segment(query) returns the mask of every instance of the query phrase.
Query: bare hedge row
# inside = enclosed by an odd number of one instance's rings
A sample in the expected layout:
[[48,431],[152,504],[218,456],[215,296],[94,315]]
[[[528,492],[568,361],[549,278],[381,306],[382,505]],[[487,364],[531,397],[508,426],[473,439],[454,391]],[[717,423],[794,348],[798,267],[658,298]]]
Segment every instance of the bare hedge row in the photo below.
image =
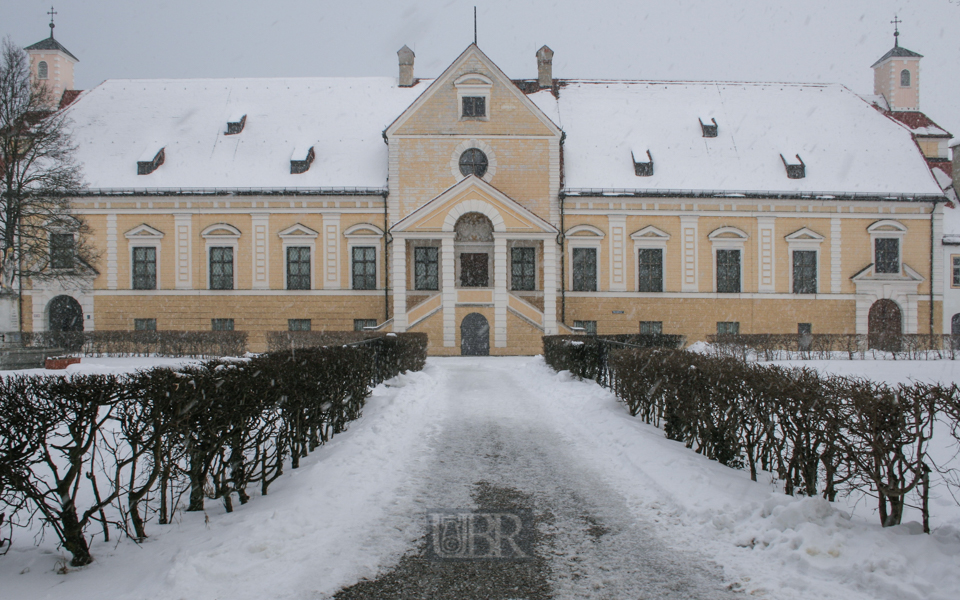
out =
[[682,348],[685,339],[682,335],[650,334],[599,335],[565,335],[543,336],[545,362],[556,370],[567,370],[579,378],[596,380],[603,385],[609,352],[613,349],[625,347],[648,348]]
[[145,523],[155,516],[160,524],[167,524],[186,496],[188,511],[203,511],[206,498],[220,499],[228,512],[236,501],[248,503],[253,486],[263,495],[287,467],[298,468],[300,460],[359,417],[372,384],[425,364],[426,334],[399,334],[354,345],[270,353],[247,359],[215,360],[179,369],[156,368],[127,375],[81,375],[70,377],[0,377],[0,552],[8,549],[14,528],[37,518],[73,556],[73,566],[91,562],[87,529],[98,524],[107,540],[112,528],[136,539],[146,538]]
[[754,358],[765,361],[792,359],[825,359],[845,357],[850,360],[863,359],[867,357],[898,360],[960,359],[960,336],[937,334],[868,335],[870,334],[723,334],[707,336],[707,340],[719,353],[743,359]]
[[92,331],[26,332],[19,334],[25,346],[38,347],[61,348],[68,353],[78,353],[89,356],[139,356],[158,355],[176,357],[206,357],[241,356],[246,352],[248,335],[242,331],[175,331],[169,330],[153,331],[98,330]]
[[[891,386],[863,379],[826,375],[809,368],[795,369],[761,365],[727,357],[710,356],[681,350],[627,348],[610,351],[605,373],[595,372],[594,378],[611,389],[633,415],[665,430],[666,437],[680,441],[697,452],[733,468],[747,468],[755,481],[759,470],[775,473],[788,494],[818,495],[833,501],[839,492],[857,490],[877,499],[881,523],[885,526],[900,524],[905,505],[917,506],[922,512],[925,531],[929,531],[929,474],[933,468],[954,474],[944,479],[956,482],[956,467],[935,464],[927,451],[934,427],[945,427],[960,442],[960,390],[956,385],[946,386],[917,383]],[[555,368],[580,360],[576,350],[569,349],[564,360],[547,360]],[[574,372],[591,373],[589,359]]]

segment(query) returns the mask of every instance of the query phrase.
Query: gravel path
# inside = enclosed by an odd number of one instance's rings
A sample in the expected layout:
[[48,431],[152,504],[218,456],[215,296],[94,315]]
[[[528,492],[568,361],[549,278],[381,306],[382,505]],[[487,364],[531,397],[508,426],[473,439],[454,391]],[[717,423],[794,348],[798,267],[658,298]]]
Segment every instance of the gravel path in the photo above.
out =
[[[436,362],[446,373],[436,397],[442,399],[440,424],[429,437],[424,455],[410,462],[409,485],[415,505],[429,509],[464,509],[487,513],[531,508],[534,516],[534,557],[528,560],[431,560],[426,537],[390,570],[341,590],[335,597],[342,600],[367,598],[496,599],[526,598],[697,599],[734,597],[727,589],[721,570],[692,551],[672,548],[665,530],[631,511],[622,496],[578,459],[578,434],[553,412],[549,398],[511,370],[507,363],[489,360],[452,359]],[[425,532],[427,519],[419,515]]]

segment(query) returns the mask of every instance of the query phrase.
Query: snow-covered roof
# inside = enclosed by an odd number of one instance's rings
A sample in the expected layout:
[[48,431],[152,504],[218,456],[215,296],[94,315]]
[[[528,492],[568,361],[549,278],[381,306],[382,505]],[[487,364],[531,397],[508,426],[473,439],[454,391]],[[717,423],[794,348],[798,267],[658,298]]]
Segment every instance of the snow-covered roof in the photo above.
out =
[[914,135],[926,137],[939,137],[950,138],[953,136],[938,125],[924,113],[917,111],[888,111],[886,115],[902,123],[911,130]]
[[[565,131],[564,162],[566,190],[633,190],[645,192],[689,191],[739,194],[752,192],[784,194],[914,196],[943,194],[906,128],[890,120],[843,85],[719,82],[593,81],[569,81],[560,86],[558,99],[547,89],[528,96]],[[630,153],[641,142],[654,158],[653,176],[637,177]],[[789,179],[780,153],[792,164],[798,154],[805,165],[805,177]],[[719,136],[705,139],[698,119],[707,114],[717,119]]]
[[[430,81],[422,80],[414,87],[398,87],[396,78],[283,78],[155,80],[108,80],[84,94],[65,111],[73,123],[74,140],[87,184],[92,189],[382,188],[386,187],[388,153],[381,132],[428,87]],[[153,159],[159,150],[164,147],[164,164],[148,175],[137,175],[137,161]],[[312,145],[316,158],[306,173],[291,174],[291,158],[303,160]],[[243,116],[247,116],[242,133],[226,136],[227,122]]]

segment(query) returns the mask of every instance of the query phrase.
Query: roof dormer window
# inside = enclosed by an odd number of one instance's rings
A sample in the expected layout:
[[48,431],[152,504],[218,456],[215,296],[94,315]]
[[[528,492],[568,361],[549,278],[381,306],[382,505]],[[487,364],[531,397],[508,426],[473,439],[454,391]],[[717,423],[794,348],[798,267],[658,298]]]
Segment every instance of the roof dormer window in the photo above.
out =
[[[636,176],[641,177],[648,177],[654,175],[654,165],[652,156],[649,150],[645,150],[647,161],[642,161],[643,155],[636,150],[631,151]],[[638,161],[638,156],[641,157]]]
[[307,172],[315,158],[314,146],[310,146],[309,149],[304,152],[298,148],[295,150],[290,162],[290,174],[301,174]]
[[241,133],[244,128],[246,119],[246,115],[244,114],[237,120],[227,122],[227,129],[224,135],[233,135]]
[[138,175],[146,175],[150,174],[163,164],[165,159],[165,150],[162,146],[150,159],[150,153],[145,153],[137,163]]
[[800,155],[795,155],[799,164],[788,163],[782,153],[780,156],[785,167],[788,179],[800,179],[805,178],[805,164],[799,156]]
[[903,69],[900,74],[900,83],[901,87],[910,87],[911,83],[911,75],[909,69]]
[[703,119],[699,119],[702,130],[702,136],[705,138],[713,138],[718,136],[718,126],[715,118],[711,118],[710,123],[704,122]]

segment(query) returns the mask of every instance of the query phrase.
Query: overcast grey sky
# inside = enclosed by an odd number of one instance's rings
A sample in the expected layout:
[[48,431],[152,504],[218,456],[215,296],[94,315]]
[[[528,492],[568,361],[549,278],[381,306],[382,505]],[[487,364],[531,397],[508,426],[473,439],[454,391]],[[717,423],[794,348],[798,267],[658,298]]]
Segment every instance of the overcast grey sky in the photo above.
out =
[[[56,0],[56,36],[78,59],[76,86],[85,90],[108,78],[154,78],[268,76],[397,76],[397,50],[405,43],[416,51],[416,76],[435,77],[473,40],[472,6],[478,6],[479,46],[512,78],[533,78],[536,74],[534,51],[545,43],[555,51],[554,75],[563,78],[589,78],[840,82],[859,93],[872,93],[872,63],[893,46],[893,15],[901,18],[901,45],[924,55],[921,65],[921,109],[940,124],[960,136],[960,0],[657,0],[653,1],[571,0],[526,1],[522,0],[424,0],[417,2],[362,0],[332,2],[324,0],[215,0]],[[6,0],[0,4],[0,33],[26,46],[47,37],[50,0]]]

